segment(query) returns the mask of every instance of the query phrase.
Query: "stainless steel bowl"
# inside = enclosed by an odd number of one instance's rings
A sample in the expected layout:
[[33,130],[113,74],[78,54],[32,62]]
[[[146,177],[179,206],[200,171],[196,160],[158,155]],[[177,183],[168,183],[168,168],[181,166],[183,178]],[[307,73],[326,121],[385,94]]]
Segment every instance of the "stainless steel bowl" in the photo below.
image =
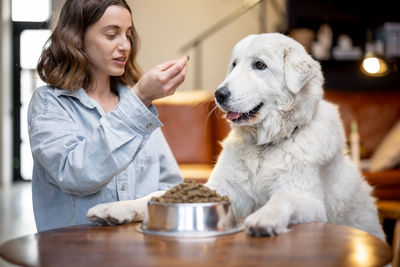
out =
[[208,203],[183,203],[175,204],[150,201],[148,203],[148,209],[142,224],[137,229],[143,233],[164,236],[187,237],[208,237],[234,233],[242,230],[239,222],[234,213],[233,207],[229,201]]

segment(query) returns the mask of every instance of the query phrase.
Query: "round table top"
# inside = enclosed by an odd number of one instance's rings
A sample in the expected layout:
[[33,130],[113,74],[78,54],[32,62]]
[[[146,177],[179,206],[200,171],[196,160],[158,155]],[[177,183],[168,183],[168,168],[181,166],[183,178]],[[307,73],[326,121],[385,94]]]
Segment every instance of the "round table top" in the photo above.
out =
[[287,233],[271,237],[255,237],[247,236],[243,231],[235,234],[204,238],[180,238],[153,236],[141,233],[136,230],[138,224],[131,224],[116,226],[103,226],[85,225],[62,228],[24,236],[9,241],[0,246],[0,256],[13,263],[25,266],[136,266],[286,266],[382,266],[391,260],[391,251],[389,246],[366,232],[353,228],[328,223],[315,222],[303,224],[293,225]]

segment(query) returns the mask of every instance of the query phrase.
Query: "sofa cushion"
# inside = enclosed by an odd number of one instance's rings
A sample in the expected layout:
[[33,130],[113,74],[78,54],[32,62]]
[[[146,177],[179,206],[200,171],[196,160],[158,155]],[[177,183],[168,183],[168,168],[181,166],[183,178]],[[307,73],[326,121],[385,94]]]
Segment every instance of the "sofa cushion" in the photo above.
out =
[[373,154],[371,159],[370,170],[372,172],[383,171],[381,170],[389,169],[394,167],[400,163],[400,119],[384,138],[381,143]]
[[362,148],[365,149],[365,156],[370,158],[384,137],[398,120],[400,119],[400,91],[390,90],[367,92],[357,92],[334,90],[326,90],[325,94],[325,98],[339,106],[340,113],[345,126],[346,133],[349,134],[351,121],[355,120],[357,121]]
[[210,164],[214,158],[214,148],[213,143],[214,135],[212,131],[213,122],[209,120],[210,104],[211,94],[205,91],[186,91],[176,92],[174,95],[154,101],[154,104],[159,113],[159,119],[165,125],[161,128],[168,143],[178,163],[193,164]]
[[384,170],[382,171],[374,172],[374,173],[367,171],[363,171],[363,174],[367,181],[373,188],[373,193],[376,198],[380,200],[400,200],[400,170]]

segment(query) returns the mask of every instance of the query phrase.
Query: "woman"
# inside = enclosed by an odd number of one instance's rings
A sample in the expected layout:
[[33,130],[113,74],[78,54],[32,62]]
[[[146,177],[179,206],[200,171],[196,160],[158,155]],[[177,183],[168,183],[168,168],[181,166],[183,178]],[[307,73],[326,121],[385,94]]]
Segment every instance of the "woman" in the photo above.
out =
[[184,80],[187,67],[187,57],[162,63],[141,76],[141,72],[135,62],[138,48],[138,37],[132,22],[131,11],[125,0],[67,0],[62,9],[58,23],[43,51],[37,67],[40,76],[48,85],[37,89],[32,96],[28,112],[29,135],[34,162],[32,185],[34,214],[38,231],[70,225],[89,223],[85,215],[89,208],[97,204],[106,202],[139,198],[157,190],[165,190],[181,182],[182,178],[175,160],[159,128],[162,124],[157,117],[157,112],[151,104],[153,100],[172,94]]

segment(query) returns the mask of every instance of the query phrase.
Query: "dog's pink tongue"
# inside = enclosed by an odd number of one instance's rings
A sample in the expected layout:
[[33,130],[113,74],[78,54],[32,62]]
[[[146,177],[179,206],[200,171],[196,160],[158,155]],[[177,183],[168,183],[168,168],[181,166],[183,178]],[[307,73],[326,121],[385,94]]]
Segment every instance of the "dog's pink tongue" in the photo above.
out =
[[230,112],[230,111],[226,114],[226,118],[230,120],[234,120],[238,118],[242,115],[242,113]]

